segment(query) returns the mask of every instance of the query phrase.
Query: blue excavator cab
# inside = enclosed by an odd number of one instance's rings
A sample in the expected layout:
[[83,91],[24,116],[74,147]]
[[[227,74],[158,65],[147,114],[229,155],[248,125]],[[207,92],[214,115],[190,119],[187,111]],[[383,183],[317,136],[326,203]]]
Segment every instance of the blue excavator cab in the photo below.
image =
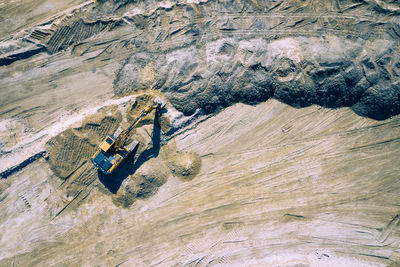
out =
[[115,142],[112,136],[108,136],[105,140],[109,148],[103,151],[104,145],[100,147],[97,151],[92,157],[91,160],[95,167],[97,167],[101,172],[105,174],[109,174],[113,172],[128,156],[140,143],[136,140],[120,149],[117,151],[112,151],[112,146]]

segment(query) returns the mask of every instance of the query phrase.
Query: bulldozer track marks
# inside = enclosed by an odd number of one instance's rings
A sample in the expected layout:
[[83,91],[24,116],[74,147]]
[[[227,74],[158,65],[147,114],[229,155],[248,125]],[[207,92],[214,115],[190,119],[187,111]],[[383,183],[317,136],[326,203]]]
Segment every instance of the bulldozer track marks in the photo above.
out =
[[110,132],[116,130],[116,129],[118,125],[118,121],[114,118],[109,116],[105,116],[99,123],[88,123],[82,127],[78,128],[78,131],[87,132],[85,131],[93,132],[99,135],[101,137],[99,138],[103,138]]
[[48,38],[49,35],[51,35],[51,32],[43,31],[39,29],[35,29],[30,35],[28,38],[31,38],[37,40],[35,41],[40,41],[44,39]]
[[59,189],[64,186],[64,185],[72,175],[84,165],[87,161],[86,160],[82,162],[80,166],[71,172],[65,179],[57,188],[58,189]]
[[[135,28],[130,29],[125,25],[124,33],[120,33],[120,38],[116,38],[110,31],[110,36],[103,34],[118,26],[117,20],[86,22],[76,16],[65,20],[61,25],[45,33],[39,29],[34,32],[31,40],[35,41],[34,37],[42,38],[46,35],[45,39],[37,42],[45,44],[50,54],[55,53],[72,45],[77,45],[85,47],[80,55],[84,55],[98,45],[105,42],[113,43],[101,53],[88,59],[108,60],[108,63],[119,61],[127,57],[127,52],[132,53],[148,50],[173,48],[178,44],[183,44],[196,41],[211,41],[216,38],[247,36],[252,34],[261,37],[274,39],[278,35],[287,37],[303,35],[310,36],[320,36],[324,33],[332,33],[336,35],[386,39],[399,35],[398,25],[366,15],[360,15],[354,12],[330,11],[320,14],[311,12],[295,13],[289,14],[292,20],[288,20],[288,14],[278,10],[271,13],[246,13],[242,14],[213,11],[216,13],[208,16],[199,16],[192,18],[185,17],[181,23],[175,20],[167,27],[158,24],[141,28]],[[242,21],[261,19],[269,22],[268,28],[258,30],[250,29],[232,29],[227,31],[217,25],[224,19],[244,20]],[[130,45],[132,40],[150,30],[155,33],[151,40],[143,40],[143,44],[135,45]],[[206,33],[196,35],[190,30],[192,25],[198,24],[209,24],[211,30]],[[56,58],[32,60],[48,64],[55,60],[60,60]],[[294,20],[298,21],[295,30],[287,28]],[[347,29],[337,26],[337,23],[354,26]],[[126,20],[137,20],[136,15],[132,18],[122,17]],[[87,39],[101,33],[101,41],[96,37]],[[318,25],[319,30],[315,30],[312,24]],[[179,34],[171,35],[174,31],[180,31]],[[280,19],[280,22],[270,23],[276,19]],[[68,71],[73,71],[78,67],[73,67]],[[246,25],[246,23],[237,23],[237,25]],[[328,27],[333,22],[336,26]],[[359,24],[359,20],[367,23]],[[32,64],[32,62],[24,63],[20,64]],[[150,19],[145,17],[140,20]],[[375,27],[370,26],[375,22]],[[168,13],[168,17],[174,15]],[[351,8],[357,10],[356,6]],[[47,43],[42,41],[48,39]],[[307,29],[311,24],[311,29]],[[400,37],[394,39],[400,40]]]
[[77,198],[78,198],[82,191],[83,190],[81,190],[74,199],[64,206],[61,210],[56,213],[56,214],[53,218],[53,220],[66,210],[75,200]]
[[85,23],[82,19],[78,19],[69,25],[64,25],[59,27],[50,38],[47,43],[47,49],[50,54],[52,54],[66,48],[75,43],[78,43],[86,39],[103,31],[107,31],[111,29],[116,25],[113,21],[109,22],[97,21],[93,23]]
[[[91,4],[77,7],[71,15],[65,16],[58,24],[56,17],[37,26],[25,39],[32,42],[44,45],[51,55],[69,47],[88,41],[89,49],[100,37],[90,38],[100,33],[102,39],[107,38],[107,34],[103,34],[123,25],[128,29],[129,24],[134,25],[131,35],[124,40],[130,41],[145,31],[149,36],[149,31],[154,32],[153,41],[147,39],[138,47],[124,46],[125,51],[118,46],[106,48],[106,52],[89,59],[97,58],[107,64],[126,58],[127,50],[133,53],[148,48],[158,48],[169,47],[166,43],[173,38],[177,38],[181,35],[193,34],[190,25],[203,24],[211,24],[211,31],[207,31],[208,37],[238,36],[252,34],[257,34],[264,38],[275,38],[278,34],[282,36],[303,35],[320,36],[325,33],[331,33],[346,36],[353,36],[367,38],[373,38],[399,40],[398,33],[398,25],[390,22],[376,10],[376,15],[363,15],[359,11],[381,4],[368,1],[341,6],[339,2],[335,1],[325,4],[323,10],[317,10],[313,1],[300,4],[296,10],[288,3],[280,2],[276,3],[253,1],[246,2],[234,1],[229,4],[219,2],[215,7],[206,2],[200,5],[174,5],[170,8],[158,7],[150,13],[107,18],[90,21],[85,20],[87,9]],[[249,29],[233,29],[224,33],[224,28],[218,29],[218,25],[226,19],[243,20],[243,23],[236,23],[236,25],[247,25],[246,21],[259,19],[259,17],[268,22],[269,27],[258,31]],[[157,20],[153,23],[148,23],[154,16],[158,16],[170,22],[168,23]],[[287,26],[294,23],[296,19],[296,30],[288,30]],[[231,11],[233,4],[240,8],[240,13]],[[198,40],[205,34],[195,35],[188,39]],[[114,38],[113,42],[118,43],[125,38]],[[50,29],[42,29],[42,25],[51,25]],[[182,16],[181,20],[177,20],[175,12]],[[195,13],[192,14],[186,13],[187,7]],[[361,26],[357,22],[362,21],[369,22]],[[48,60],[38,59],[44,64],[48,64]],[[275,19],[280,19],[282,23],[273,23]],[[168,45],[178,44],[184,42],[181,40]],[[173,31],[180,31],[179,34],[171,35]],[[336,27],[329,27],[329,23],[334,23]],[[32,62],[21,62],[21,64],[32,64]],[[311,24],[319,25],[317,30]],[[352,29],[346,29],[346,25],[350,25]],[[119,22],[126,21],[125,25]],[[310,30],[305,29],[311,25]],[[376,26],[370,26],[376,22]],[[186,26],[189,30],[183,30]],[[324,25],[327,21],[328,25]],[[337,23],[341,23],[338,27]]]
[[[157,49],[166,50],[174,48],[178,44],[184,45],[189,45],[194,42],[200,40],[205,42],[212,41],[218,38],[246,36],[253,35],[259,37],[263,37],[267,39],[274,38],[277,34],[289,37],[292,35],[298,35],[313,36],[317,37],[321,35],[321,32],[282,29],[272,30],[236,30],[226,31],[222,29],[215,33],[210,33],[194,36],[188,39],[186,36],[182,36],[177,39],[172,39],[174,40],[146,43],[137,47],[126,45],[132,37],[131,35],[137,35],[135,34],[128,34],[122,39],[117,41],[111,45],[107,46],[107,53],[102,52],[95,56],[87,59],[92,60],[97,59],[101,60],[104,58],[111,59],[111,62],[116,62],[124,59],[132,53],[136,53],[144,51],[159,50]],[[370,38],[381,37],[381,39],[385,39],[386,31],[374,31],[361,33],[357,31],[346,31],[329,28],[325,28],[323,31],[345,36],[351,35],[358,36],[362,36],[366,38]],[[89,42],[82,45],[88,47],[84,54],[86,54],[90,48],[94,46],[96,43]],[[69,68],[69,71],[74,71],[78,66]],[[109,58],[111,54],[113,58]]]
[[97,170],[91,166],[90,167],[86,167],[86,168],[81,175],[72,181],[72,183],[81,184],[85,186],[88,186],[94,182],[97,177]]
[[[387,162],[396,159],[400,139],[385,133],[389,126],[399,129],[397,121],[389,125],[384,122],[363,125],[358,117],[353,121],[343,116],[343,122],[335,123],[341,113],[318,117],[319,110],[304,116],[305,109],[285,113],[277,108],[276,118],[283,123],[272,120],[260,120],[263,115],[253,116],[248,127],[252,134],[238,134],[237,129],[248,125],[232,121],[234,116],[226,116],[222,128],[217,124],[210,124],[210,129],[201,135],[202,126],[193,129],[205,120],[201,116],[178,128],[169,137],[190,137],[192,131],[197,136],[192,141],[177,143],[178,147],[188,147],[205,151],[203,169],[199,176],[191,182],[181,182],[171,178],[160,193],[147,201],[139,200],[129,211],[116,208],[109,202],[103,203],[97,169],[92,166],[90,159],[96,143],[95,139],[102,137],[114,129],[117,119],[110,118],[88,123],[58,138],[58,153],[49,156],[64,174],[64,180],[46,181],[43,198],[49,194],[50,219],[55,220],[47,226],[41,221],[35,221],[38,229],[34,234],[40,237],[29,249],[40,249],[36,255],[29,250],[22,256],[13,251],[15,260],[27,258],[28,265],[84,265],[102,262],[107,265],[140,265],[142,258],[145,266],[158,265],[172,265],[173,261],[196,265],[216,264],[235,265],[223,254],[249,252],[257,258],[257,249],[274,252],[288,247],[292,250],[299,244],[299,252],[325,246],[339,252],[346,250],[373,257],[392,260],[387,251],[397,246],[400,220],[397,198],[398,188],[396,169]],[[117,62],[137,51],[166,50],[225,37],[256,36],[268,40],[279,36],[320,35],[328,33],[379,38],[388,34],[384,29],[390,25],[372,25],[373,19],[367,16],[351,16],[352,12],[363,6],[366,1],[349,6],[343,6],[331,0],[346,14],[331,13],[319,16],[297,9],[303,14],[236,14],[224,12],[208,17],[184,18],[186,22],[153,27],[146,23],[154,18],[143,16],[133,22],[143,24],[145,29],[126,26],[117,29],[118,33],[109,32],[114,23],[81,23],[74,18],[67,20],[52,32],[33,31],[29,37],[36,42],[47,43],[48,49],[58,54],[48,57],[36,57],[27,63],[21,60],[22,65],[41,62],[44,66],[64,59],[69,67],[67,75],[79,71],[85,60],[104,60],[111,57],[112,62]],[[41,199],[37,202],[32,194],[17,194],[13,196],[22,211],[30,215],[47,208]],[[269,1],[268,7],[262,6],[263,10],[278,12],[290,5],[283,1]],[[332,18],[352,24],[362,20],[367,22],[351,28],[336,28]],[[73,55],[82,55],[70,61],[70,56],[59,52],[72,42],[77,48]],[[204,33],[189,30],[197,24],[208,23],[213,30]],[[231,28],[217,17],[239,20]],[[397,24],[392,26],[391,35],[400,36]],[[307,31],[310,25],[322,30],[318,32]],[[255,18],[260,18],[261,23],[250,26]],[[241,9],[250,2],[241,1]],[[218,148],[223,141],[227,144],[223,149]],[[120,32],[125,32],[121,39],[116,38]],[[72,260],[65,259],[64,250]],[[369,28],[377,31],[357,31]],[[146,35],[146,31],[154,31],[153,35]],[[338,177],[347,175],[345,181]],[[266,116],[270,110],[264,107]],[[310,135],[307,127],[313,127]],[[60,185],[54,191],[53,184]],[[104,248],[95,245],[105,243]],[[235,135],[230,142],[230,133]],[[199,8],[206,4],[202,0]],[[36,175],[42,177],[43,170]],[[258,27],[265,22],[266,27]]]
[[31,207],[31,206],[28,200],[27,200],[25,196],[21,196],[21,198],[23,202],[27,209],[30,209]]
[[[116,130],[116,127],[118,122],[114,118],[110,117],[106,117],[106,118],[102,120],[101,129],[99,134],[103,139],[106,135],[108,133],[111,131]],[[104,123],[104,127],[103,125]]]
[[400,220],[400,214],[396,214],[392,220],[383,228],[381,234],[378,238],[377,240],[381,243],[383,243],[387,241],[387,240],[395,229],[395,228],[399,226]]
[[50,167],[56,175],[63,180],[57,188],[59,199],[64,205],[56,213],[55,218],[69,210],[74,210],[80,206],[83,201],[87,198],[94,187],[99,184],[98,175],[98,171],[89,160],[96,150],[98,143],[105,138],[107,134],[114,132],[119,125],[121,120],[121,115],[119,111],[105,108],[106,109],[101,111],[102,115],[97,114],[86,117],[80,127],[68,129],[48,141],[47,145],[48,147]]
[[98,143],[109,133],[115,131],[119,124],[119,119],[110,116],[106,116],[99,121],[94,122],[90,121],[78,128],[70,129],[63,132],[48,142],[50,158],[50,165],[53,171],[61,178],[66,180],[75,175],[78,169],[92,156],[96,149]]
[[68,177],[70,173],[74,171],[80,164],[81,166],[82,161],[89,157],[94,152],[95,146],[90,144],[87,139],[83,139],[69,132],[65,138],[58,141],[63,143],[63,144],[58,151],[52,150],[51,154],[56,154],[55,160],[51,160],[53,166],[56,170],[56,173],[64,177]]
[[75,171],[68,180],[61,185],[58,189],[62,192],[67,191],[70,186],[78,186],[79,190],[73,197],[73,199],[63,206],[56,214],[53,218],[54,219],[64,212],[68,209],[73,209],[79,207],[83,200],[87,198],[94,187],[94,183],[98,177],[96,168],[94,168],[90,162],[86,162],[77,169]]

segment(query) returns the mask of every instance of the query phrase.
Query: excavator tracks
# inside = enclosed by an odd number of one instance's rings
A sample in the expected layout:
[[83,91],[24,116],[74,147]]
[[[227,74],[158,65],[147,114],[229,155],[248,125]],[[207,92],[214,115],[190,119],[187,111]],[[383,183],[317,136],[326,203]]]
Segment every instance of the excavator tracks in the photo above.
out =
[[88,142],[88,139],[81,138],[73,133],[72,130],[67,130],[61,135],[57,136],[54,140],[49,140],[50,148],[49,152],[50,156],[50,165],[52,169],[60,178],[65,179],[75,170],[80,166],[85,159],[89,157],[94,151],[96,147]]
[[82,165],[74,172],[71,175],[66,181],[59,186],[58,190],[61,201],[63,203],[60,207],[56,212],[53,219],[65,212],[69,210],[74,210],[81,204],[83,200],[87,198],[90,193],[98,183],[98,174],[97,170],[91,163],[87,161]]

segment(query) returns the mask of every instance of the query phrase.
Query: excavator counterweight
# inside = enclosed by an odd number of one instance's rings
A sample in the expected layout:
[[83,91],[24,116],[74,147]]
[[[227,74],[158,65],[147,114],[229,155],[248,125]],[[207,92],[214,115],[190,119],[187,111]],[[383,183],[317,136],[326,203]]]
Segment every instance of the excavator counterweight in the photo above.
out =
[[120,126],[112,135],[108,135],[99,145],[99,148],[92,157],[91,160],[95,167],[99,169],[102,173],[106,174],[110,174],[114,172],[129,155],[140,143],[136,140],[135,140],[128,144],[126,144],[128,138],[133,129],[137,126],[142,119],[153,110],[161,110],[166,106],[165,102],[161,98],[157,97],[152,104],[144,108],[140,114],[127,129],[123,130]]

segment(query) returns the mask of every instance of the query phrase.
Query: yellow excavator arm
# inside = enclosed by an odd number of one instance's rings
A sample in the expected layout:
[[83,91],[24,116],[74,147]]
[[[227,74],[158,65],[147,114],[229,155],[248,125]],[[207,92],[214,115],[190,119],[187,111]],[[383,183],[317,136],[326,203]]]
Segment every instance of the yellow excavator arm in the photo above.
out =
[[152,105],[150,105],[146,106],[140,114],[130,126],[126,130],[122,131],[115,142],[114,146],[116,150],[117,149],[122,148],[125,144],[126,140],[130,133],[140,122],[143,118],[153,110],[155,109],[159,109],[160,110],[165,107],[165,102],[159,98],[157,97],[154,101]]

